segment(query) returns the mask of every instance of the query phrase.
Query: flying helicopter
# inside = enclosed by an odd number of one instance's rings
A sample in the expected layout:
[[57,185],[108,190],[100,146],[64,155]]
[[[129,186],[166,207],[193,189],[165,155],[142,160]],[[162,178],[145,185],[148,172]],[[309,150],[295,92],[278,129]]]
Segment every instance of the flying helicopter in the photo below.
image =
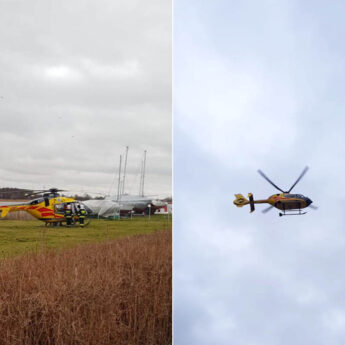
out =
[[[73,198],[61,196],[59,192],[65,191],[55,188],[51,188],[47,190],[37,190],[26,194],[26,196],[40,196],[29,201],[25,202],[6,202],[6,205],[0,206],[1,218],[4,218],[9,212],[26,211],[38,220],[44,221],[46,226],[63,226],[66,221],[65,214],[65,208],[67,204],[71,205],[73,215],[76,222],[77,218],[77,214],[78,206],[83,205],[89,214],[88,208],[80,202]],[[89,224],[88,221],[85,226]]]
[[241,194],[235,194],[236,200],[235,198],[234,203],[237,207],[241,207],[248,204],[250,205],[250,212],[254,212],[255,208],[254,204],[258,204],[267,203],[271,205],[261,212],[265,213],[269,211],[275,207],[284,212],[279,212],[279,216],[294,215],[302,215],[308,213],[301,210],[309,207],[313,209],[317,209],[317,207],[313,205],[311,199],[301,194],[290,194],[291,191],[302,178],[308,170],[309,168],[306,166],[300,175],[295,182],[288,191],[284,191],[275,184],[260,170],[257,172],[272,185],[282,193],[271,195],[268,199],[260,200],[254,200],[252,192],[248,194],[248,200]]

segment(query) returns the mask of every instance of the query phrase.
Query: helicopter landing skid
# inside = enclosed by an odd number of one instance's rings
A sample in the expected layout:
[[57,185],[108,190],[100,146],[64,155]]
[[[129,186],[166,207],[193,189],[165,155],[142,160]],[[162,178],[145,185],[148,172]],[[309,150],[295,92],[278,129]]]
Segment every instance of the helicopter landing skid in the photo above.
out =
[[66,223],[65,227],[71,228],[72,227],[80,227],[84,228],[88,226],[90,224],[91,220],[88,220],[85,222],[84,223],[81,227],[80,223],[76,222],[72,223],[69,227]]
[[59,222],[46,222],[45,225],[47,227],[56,227],[58,226],[70,228],[79,227],[86,227],[90,224],[91,220],[89,219],[82,225],[84,226],[80,226],[80,224],[76,222],[74,222],[70,225],[68,225],[64,222],[63,221]]
[[[299,215],[303,215],[307,213],[308,212],[302,212],[299,208],[299,212],[297,213],[286,213],[286,210],[284,210],[284,213],[279,212],[279,216],[281,217],[282,216],[286,216]],[[292,212],[294,212],[293,210]]]

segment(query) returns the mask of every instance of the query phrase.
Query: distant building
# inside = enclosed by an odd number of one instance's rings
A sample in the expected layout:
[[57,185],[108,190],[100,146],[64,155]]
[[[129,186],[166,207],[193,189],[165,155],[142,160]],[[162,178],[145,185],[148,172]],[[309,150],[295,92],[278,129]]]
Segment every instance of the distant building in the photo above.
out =
[[155,214],[172,214],[172,203],[168,203],[168,204],[160,208],[155,211]]

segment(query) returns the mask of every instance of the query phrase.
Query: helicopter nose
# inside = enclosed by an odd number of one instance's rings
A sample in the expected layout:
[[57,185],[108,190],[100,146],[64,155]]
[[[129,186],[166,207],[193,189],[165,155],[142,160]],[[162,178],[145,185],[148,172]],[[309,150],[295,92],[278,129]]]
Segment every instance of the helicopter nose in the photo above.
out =
[[309,206],[312,202],[312,200],[308,198],[306,198],[306,205]]

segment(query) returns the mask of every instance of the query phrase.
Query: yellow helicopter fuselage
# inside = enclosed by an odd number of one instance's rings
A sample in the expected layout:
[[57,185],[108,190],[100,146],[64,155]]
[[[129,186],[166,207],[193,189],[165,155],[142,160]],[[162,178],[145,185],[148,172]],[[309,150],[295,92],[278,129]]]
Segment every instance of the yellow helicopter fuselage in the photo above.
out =
[[[302,209],[308,207],[311,203],[310,199],[300,194],[294,194],[284,193],[271,195],[268,199],[258,200],[253,200],[251,192],[248,195],[249,200],[245,198],[242,194],[235,194],[236,200],[235,198],[234,203],[237,207],[241,207],[248,204],[260,204],[265,203],[269,204],[274,207],[281,210],[289,210]],[[252,207],[252,211],[254,210]]]
[[[285,191],[279,187],[273,182],[260,170],[257,171],[262,177],[274,187],[282,193],[272,195],[268,198],[263,200],[254,200],[253,194],[249,193],[247,199],[241,194],[235,194],[236,200],[235,198],[234,203],[237,207],[241,207],[248,204],[250,205],[250,212],[253,212],[255,209],[255,204],[259,204],[264,203],[270,204],[270,206],[261,212],[265,213],[274,207],[278,209],[284,211],[278,215],[280,216],[291,215],[299,215],[307,213],[300,210],[312,205],[312,200],[305,196],[300,194],[290,194],[291,191],[301,179],[305,174],[309,168],[306,166],[295,182],[293,184],[287,191]],[[312,206],[310,207],[315,209],[318,207]],[[287,211],[294,211],[292,212],[286,212]],[[298,213],[294,212],[298,210]]]
[[298,194],[292,194],[283,193],[279,194],[276,194],[272,195],[267,199],[267,203],[278,209],[283,210],[302,209],[307,207],[308,205],[307,198],[302,195]]
[[59,197],[47,198],[39,198],[28,202],[15,204],[11,204],[0,206],[1,218],[3,218],[10,212],[14,212],[23,211],[27,212],[37,219],[48,223],[61,222],[66,220],[64,213],[64,208],[65,204],[70,203],[76,203],[76,199],[66,197],[58,196]]

